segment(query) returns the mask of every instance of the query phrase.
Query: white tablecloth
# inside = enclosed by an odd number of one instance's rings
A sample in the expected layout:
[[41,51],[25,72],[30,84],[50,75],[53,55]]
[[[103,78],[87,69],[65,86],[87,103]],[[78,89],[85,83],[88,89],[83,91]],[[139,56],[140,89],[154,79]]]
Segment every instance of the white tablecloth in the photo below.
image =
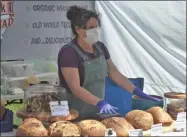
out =
[[[162,136],[177,136],[175,137],[179,136],[177,137],[182,136],[186,136],[186,132],[170,132],[166,133],[163,133]],[[13,132],[5,133],[1,133],[1,136],[7,136],[11,137],[16,135],[16,130],[15,128]]]

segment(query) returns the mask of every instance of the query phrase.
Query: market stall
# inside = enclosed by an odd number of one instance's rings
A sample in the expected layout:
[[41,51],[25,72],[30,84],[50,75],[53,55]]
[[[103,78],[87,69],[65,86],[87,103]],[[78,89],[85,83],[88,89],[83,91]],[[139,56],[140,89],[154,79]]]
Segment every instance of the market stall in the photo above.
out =
[[[50,136],[134,136],[186,136],[186,77],[185,46],[185,36],[186,28],[184,25],[186,20],[183,16],[186,10],[183,2],[152,2],[94,1],[66,1],[60,2],[46,1],[44,2],[40,1],[22,2],[9,0],[1,2],[3,10],[1,14],[1,27],[3,31],[1,34],[1,45],[2,49],[1,56],[1,105],[0,118],[1,136],[12,136],[16,137],[23,136]],[[101,72],[91,78],[88,74],[88,86],[93,85],[93,88],[88,88],[82,87],[89,91],[103,91],[102,100],[108,106],[118,108],[117,113],[113,114],[102,113],[103,108],[95,107],[100,109],[100,113],[93,112],[95,116],[87,118],[81,119],[81,110],[93,111],[83,103],[76,101],[77,96],[71,96],[74,100],[69,99],[67,89],[58,83],[58,77],[57,70],[61,68],[58,62],[64,62],[57,59],[58,53],[62,46],[68,43],[74,38],[72,31],[69,30],[72,26],[76,28],[75,19],[79,27],[84,25],[80,22],[88,22],[82,19],[88,17],[85,9],[97,11],[102,14],[99,40],[102,41],[111,56],[111,61],[117,67],[116,73],[119,77],[125,75],[125,79],[114,81],[107,74],[109,67],[114,65],[109,64],[107,68],[101,55],[104,54],[97,53],[101,60],[97,62],[98,67],[95,71],[93,66],[86,66],[91,70],[87,73],[92,75]],[[141,94],[149,96],[149,98],[142,98],[133,92],[127,92],[124,87],[120,87],[118,81],[129,81],[127,85],[132,83]],[[85,8],[84,10],[80,9],[73,13],[80,12],[80,16],[71,14],[76,18],[67,20],[66,15],[70,5],[77,5]],[[21,100],[20,106],[14,105],[8,107],[8,104],[17,103],[16,100]],[[71,105],[72,102],[79,105],[81,109],[74,109]],[[80,62],[80,64],[96,64],[88,62]],[[97,19],[95,13],[91,13],[93,18]],[[96,25],[90,29],[85,31],[96,29]],[[16,118],[19,118],[19,122],[14,123]],[[101,76],[105,72],[100,70],[105,69],[106,75]],[[52,68],[56,68],[51,72],[47,71]],[[91,47],[98,42],[88,45]],[[18,58],[25,58],[22,60],[15,60]],[[7,29],[10,24],[12,29]],[[40,71],[33,69],[38,67]],[[98,80],[95,85],[92,83]],[[72,8],[76,11],[77,7]],[[17,35],[18,29],[20,33]],[[85,58],[79,57],[81,60]],[[117,69],[121,74],[117,73]],[[150,99],[154,97],[154,101]],[[94,56],[96,56],[93,49]]]
[[[187,95],[180,93],[173,93],[173,92],[165,94],[166,103],[160,104],[157,102],[142,99],[136,96],[132,96],[132,110],[123,116],[117,115],[97,115],[93,118],[82,120],[78,120],[79,114],[78,110],[72,110],[67,101],[60,101],[57,95],[58,91],[63,91],[65,94],[66,90],[65,89],[56,85],[48,84],[39,84],[27,87],[25,102],[25,108],[21,109],[17,112],[17,116],[23,119],[23,123],[20,124],[18,128],[6,133],[2,133],[1,135],[9,135],[24,136],[28,135],[33,136],[47,136],[45,135],[53,136],[57,135],[66,136],[156,136],[163,136],[172,135],[185,136],[186,134],[185,127],[186,129],[186,104],[185,100]],[[178,108],[174,108],[177,116],[171,114],[171,109],[170,105],[172,105]],[[58,103],[52,107],[50,103]],[[61,110],[56,110],[55,107],[56,107]],[[168,98],[173,98],[171,99],[168,102]]]

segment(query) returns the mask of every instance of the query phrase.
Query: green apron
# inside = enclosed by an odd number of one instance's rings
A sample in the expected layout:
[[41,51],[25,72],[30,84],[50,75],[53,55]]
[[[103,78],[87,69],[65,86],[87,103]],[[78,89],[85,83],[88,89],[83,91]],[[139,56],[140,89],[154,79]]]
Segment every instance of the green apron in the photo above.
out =
[[[107,63],[105,59],[105,57],[102,50],[98,44],[95,45],[97,50],[99,51],[100,55],[99,57],[89,60],[88,58],[76,45],[72,44],[71,43],[71,47],[74,48],[80,58],[83,60],[84,64],[84,70],[85,68],[84,75],[84,80],[83,87],[89,91],[91,93],[99,98],[104,99],[105,87],[105,79],[107,75]],[[59,97],[63,100],[67,100],[71,109],[74,109],[78,111],[80,116],[79,120],[88,118],[92,118],[96,116],[95,114],[99,112],[97,107],[92,105],[88,104],[81,100],[70,92],[67,92],[66,95],[63,95],[59,93]]]

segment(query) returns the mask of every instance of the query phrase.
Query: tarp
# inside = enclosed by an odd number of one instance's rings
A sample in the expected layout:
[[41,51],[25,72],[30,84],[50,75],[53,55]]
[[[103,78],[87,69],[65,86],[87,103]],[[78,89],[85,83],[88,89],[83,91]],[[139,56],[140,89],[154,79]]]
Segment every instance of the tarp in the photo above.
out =
[[114,63],[122,74],[130,78],[141,77],[145,78],[144,87],[144,91],[148,93],[153,94],[163,95],[163,93],[171,91],[181,92],[185,92],[186,88],[186,1],[96,1],[95,6],[97,12],[101,14],[101,20],[100,37],[101,41],[105,44],[109,51],[112,59]]

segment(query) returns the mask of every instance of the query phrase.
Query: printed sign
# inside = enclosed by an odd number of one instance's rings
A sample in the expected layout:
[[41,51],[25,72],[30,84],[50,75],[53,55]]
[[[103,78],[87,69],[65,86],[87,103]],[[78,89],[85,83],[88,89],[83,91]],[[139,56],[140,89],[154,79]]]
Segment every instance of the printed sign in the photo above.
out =
[[59,101],[61,102],[56,101],[52,101],[51,103],[50,101],[51,115],[54,116],[68,116],[69,114],[69,109],[68,102],[66,101]]
[[[1,31],[3,35],[1,46],[1,60],[9,60],[22,59],[26,60],[39,59],[44,59],[48,58],[56,60],[59,51],[61,47],[68,43],[75,37],[72,32],[71,27],[71,22],[67,19],[66,14],[70,6],[76,5],[76,6],[91,10],[94,10],[94,1],[13,1],[15,2],[5,0],[1,2],[1,8],[3,16],[1,15]],[[5,31],[6,27],[11,25],[11,27]],[[9,15],[5,17],[3,17],[4,15]]]

